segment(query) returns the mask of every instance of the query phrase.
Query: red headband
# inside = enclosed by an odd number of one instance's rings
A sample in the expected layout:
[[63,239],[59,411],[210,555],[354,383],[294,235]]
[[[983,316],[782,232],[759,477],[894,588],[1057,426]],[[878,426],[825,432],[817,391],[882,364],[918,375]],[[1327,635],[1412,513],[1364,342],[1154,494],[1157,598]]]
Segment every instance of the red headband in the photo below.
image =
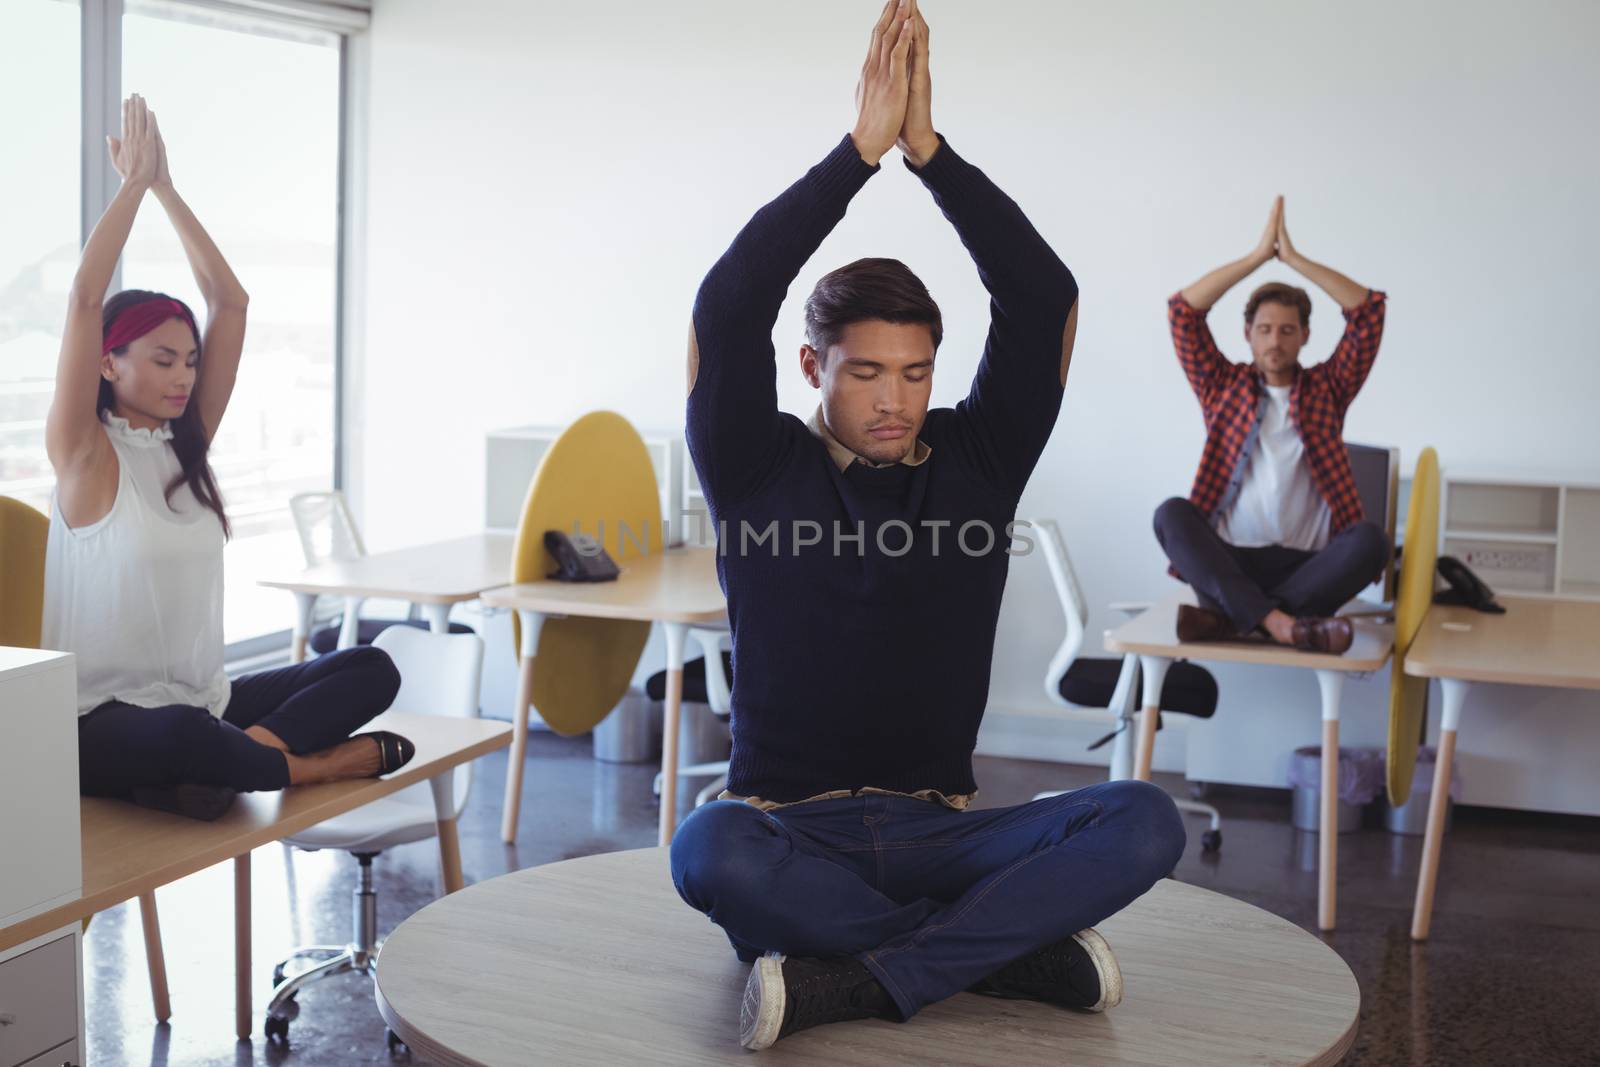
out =
[[103,334],[102,355],[120,348],[143,336],[170,319],[179,317],[198,335],[194,320],[188,309],[178,301],[166,298],[158,298],[137,303],[121,313]]

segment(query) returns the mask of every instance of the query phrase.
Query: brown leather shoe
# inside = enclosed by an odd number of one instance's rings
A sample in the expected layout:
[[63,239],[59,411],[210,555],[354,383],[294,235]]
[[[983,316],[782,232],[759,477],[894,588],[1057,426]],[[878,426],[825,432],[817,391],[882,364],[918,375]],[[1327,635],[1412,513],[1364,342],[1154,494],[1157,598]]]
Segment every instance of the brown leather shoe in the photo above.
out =
[[1341,655],[1349,649],[1353,640],[1353,627],[1349,619],[1338,617],[1319,618],[1315,617],[1297,617],[1294,622],[1292,634],[1293,647],[1305,651]]
[[1219,613],[1192,605],[1180,604],[1177,609],[1176,632],[1178,640],[1183,643],[1237,639],[1239,635],[1236,629],[1226,617]]

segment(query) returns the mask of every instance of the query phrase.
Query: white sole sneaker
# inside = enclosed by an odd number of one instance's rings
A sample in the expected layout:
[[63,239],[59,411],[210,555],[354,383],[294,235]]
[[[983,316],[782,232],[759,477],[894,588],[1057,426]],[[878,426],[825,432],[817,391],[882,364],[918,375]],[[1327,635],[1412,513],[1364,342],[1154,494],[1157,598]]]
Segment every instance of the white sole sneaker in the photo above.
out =
[[1101,991],[1101,997],[1097,1003],[1084,1009],[1093,1012],[1101,1012],[1119,1005],[1123,996],[1123,980],[1120,968],[1105,938],[1092,928],[1087,928],[1075,935],[1073,939],[1084,949],[1095,967]]
[[759,1050],[769,1048],[777,1041],[783,1022],[786,996],[781,967],[785,958],[781,953],[771,952],[757,960],[750,973],[741,1004],[741,1043],[746,1049]]

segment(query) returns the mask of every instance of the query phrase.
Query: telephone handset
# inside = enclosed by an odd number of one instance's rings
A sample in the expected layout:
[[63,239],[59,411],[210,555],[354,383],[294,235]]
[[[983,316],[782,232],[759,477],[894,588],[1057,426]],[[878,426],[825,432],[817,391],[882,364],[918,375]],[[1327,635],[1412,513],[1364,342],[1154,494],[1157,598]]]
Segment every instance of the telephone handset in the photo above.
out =
[[1465,564],[1455,557],[1442,555],[1437,558],[1437,571],[1450,588],[1436,594],[1432,601],[1439,604],[1467,606],[1484,613],[1503,614],[1506,609],[1496,602],[1493,590]]
[[615,580],[620,574],[618,566],[595,538],[581,533],[570,536],[559,530],[546,530],[543,536],[544,545],[557,563],[557,569],[546,576],[551,579],[570,582],[595,582]]

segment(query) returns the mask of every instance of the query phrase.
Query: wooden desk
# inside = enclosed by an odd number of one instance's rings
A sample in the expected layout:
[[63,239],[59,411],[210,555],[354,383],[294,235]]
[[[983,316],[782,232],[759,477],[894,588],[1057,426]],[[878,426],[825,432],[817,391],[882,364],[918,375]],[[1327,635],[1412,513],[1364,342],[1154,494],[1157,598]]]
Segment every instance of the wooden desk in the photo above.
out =
[[540,626],[546,617],[573,616],[660,622],[666,637],[668,658],[663,741],[659,843],[669,844],[676,824],[677,756],[685,640],[690,625],[723,622],[727,608],[716,574],[714,548],[682,548],[627,560],[617,581],[596,583],[532,582],[485,591],[480,599],[487,606],[513,609],[519,613],[522,633],[521,676],[513,717],[515,731],[507,777],[501,836],[506,843],[514,842],[517,828],[534,663]]
[[1440,679],[1442,698],[1441,729],[1411,931],[1413,939],[1421,941],[1428,937],[1442,841],[1443,827],[1461,713],[1472,682],[1579,689],[1600,689],[1600,603],[1506,596],[1502,598],[1505,615],[1487,615],[1464,607],[1432,606],[1405,659],[1405,674]]
[[1378,670],[1388,661],[1393,645],[1392,627],[1362,619],[1354,620],[1355,636],[1351,647],[1343,656],[1302,652],[1275,644],[1236,642],[1181,643],[1176,636],[1177,606],[1195,603],[1193,591],[1187,589],[1164,600],[1104,636],[1106,649],[1119,653],[1134,653],[1140,657],[1144,698],[1136,756],[1135,778],[1148,780],[1160,697],[1169,664],[1175,659],[1241,663],[1315,670],[1319,682],[1323,728],[1319,862],[1319,928],[1330,931],[1335,927],[1337,846],[1336,817],[1340,700],[1344,677]]
[[481,591],[504,584],[510,575],[514,538],[510,533],[480,533],[474,535],[340,561],[332,561],[282,577],[260,580],[259,585],[291,591],[297,600],[290,661],[302,662],[316,602],[319,596],[338,596],[346,601],[338,648],[355,645],[357,617],[362,601],[371,598],[402,600],[420,606],[434,633],[448,633],[448,616],[452,605],[477,599]]
[[[738,963],[723,933],[676,897],[663,848],[594,856],[527,869],[489,880],[419,910],[391,933],[378,964],[375,987],[380,1013],[415,1052],[452,1067],[539,1062],[570,1064],[751,1064],[750,1054],[739,1045],[739,1005],[749,967]],[[1103,1014],[1075,1013],[1044,1004],[961,994],[927,1008],[904,1026],[878,1020],[830,1025],[796,1034],[762,1055],[781,1063],[827,1065],[946,1064],[1211,1065],[1336,1063],[1353,1042],[1361,994],[1347,964],[1320,940],[1266,911],[1204,889],[1166,880],[1100,927],[1117,955],[1127,985],[1123,1004]]]
[[411,763],[388,777],[294,787],[282,791],[241,794],[228,814],[213,822],[202,822],[105,798],[81,797],[83,892],[80,898],[0,930],[0,950],[72,923],[230,858],[235,864],[236,1031],[241,1040],[251,1033],[250,851],[422,781],[433,783],[438,820],[441,865],[447,893],[463,886],[449,773],[457,766],[509,744],[510,727],[495,721],[391,712],[374,719],[369,728],[393,730],[411,739],[417,748]]

